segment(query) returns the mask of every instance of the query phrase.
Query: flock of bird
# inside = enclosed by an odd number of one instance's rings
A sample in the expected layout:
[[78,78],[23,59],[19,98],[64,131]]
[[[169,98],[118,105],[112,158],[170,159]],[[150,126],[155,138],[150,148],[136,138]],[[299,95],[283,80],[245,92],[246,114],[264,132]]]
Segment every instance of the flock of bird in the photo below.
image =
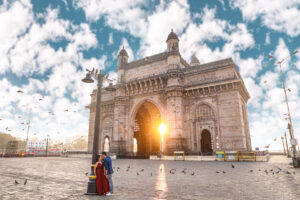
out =
[[[270,174],[274,175],[276,174],[283,173],[289,175],[295,175],[296,173],[295,171],[291,172],[287,170],[284,170],[278,167],[276,169],[264,170],[264,172],[266,175]],[[186,171],[189,169],[185,168],[179,172],[177,173],[181,173],[185,175],[187,174],[191,176],[195,176],[196,174],[195,172],[189,173]],[[170,174],[174,175],[177,171],[177,169],[173,168],[169,170],[169,174]],[[138,176],[146,170],[142,169],[138,171],[136,173],[137,177]],[[114,170],[116,170],[116,172],[119,172],[121,168],[119,167],[113,167]],[[226,174],[226,171],[222,170],[220,171],[216,171],[217,174],[221,173]],[[24,181],[24,185],[26,185],[28,183],[28,179],[25,179]],[[130,168],[130,164],[125,171],[128,172],[129,172],[131,167]],[[233,164],[231,164],[231,168],[235,169],[235,165]],[[159,170],[161,174],[163,172],[163,168],[161,168]],[[253,173],[255,171],[251,169],[250,171],[249,169],[249,173]],[[16,179],[15,181],[15,185],[19,184],[19,183]],[[150,176],[153,176],[153,174],[154,173],[150,172]],[[89,173],[87,172],[85,174],[87,177]],[[262,171],[260,168],[258,171]]]
[[[277,166],[276,170],[272,169],[268,170],[264,170],[265,174],[267,174],[268,176],[269,173],[273,175],[281,173],[283,173],[291,175],[291,174],[294,175],[297,173],[295,171],[291,172],[287,170],[285,171],[278,167]],[[197,173],[193,172],[188,173],[187,168],[186,167],[178,173],[187,174],[192,176],[197,175],[195,174]],[[177,171],[177,169],[173,168],[169,170],[169,174],[170,174],[174,175]],[[137,177],[138,176],[143,172],[146,170],[142,169],[136,172]],[[221,173],[226,174],[226,172],[225,170],[222,170],[214,172],[218,174]],[[120,171],[120,167],[114,167],[112,168],[118,172]],[[128,172],[130,171],[130,164],[125,171]],[[231,168],[234,169],[235,167],[235,165],[233,164],[231,164]],[[252,173],[255,171],[251,169],[247,172]],[[161,168],[158,170],[162,173],[163,172],[163,168]],[[150,176],[153,176],[153,174],[154,173],[150,172]],[[86,172],[85,174],[87,177],[88,173],[88,172]],[[260,168],[258,171],[262,171]]]
[[[77,109],[72,109],[68,108],[63,111],[65,112],[75,112],[73,113],[77,112]],[[7,126],[5,129],[7,132],[11,132],[13,130]],[[29,125],[28,122],[22,122],[24,121],[20,122],[21,125]],[[49,114],[54,116],[55,114],[54,112],[50,111],[48,112]],[[44,101],[44,99],[42,98],[38,98],[38,102]],[[17,93],[25,93],[21,90],[18,90]],[[19,115],[17,118],[20,119],[23,117]],[[74,104],[72,105],[76,107],[77,105],[76,103],[72,103]],[[22,107],[26,107],[26,106],[27,105],[22,105]],[[24,129],[26,128],[22,128],[22,131],[26,130]],[[1,121],[4,119],[0,118],[0,122]],[[31,111],[32,109],[33,108],[29,108]],[[48,122],[45,124],[48,125]],[[37,108],[37,106],[34,107]],[[61,123],[64,124],[66,123]],[[34,135],[36,135],[35,133]],[[28,108],[28,105],[27,107]]]

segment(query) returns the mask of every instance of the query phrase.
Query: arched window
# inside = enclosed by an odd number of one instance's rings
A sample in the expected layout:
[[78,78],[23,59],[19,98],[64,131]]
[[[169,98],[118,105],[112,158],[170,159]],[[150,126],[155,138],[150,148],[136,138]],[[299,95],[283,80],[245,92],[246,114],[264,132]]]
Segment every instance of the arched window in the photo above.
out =
[[109,152],[109,144],[110,146],[109,142],[109,138],[107,137],[105,137],[104,142],[104,152]]
[[135,137],[133,140],[133,152],[136,153],[137,153],[137,144],[138,146],[137,141]]
[[199,105],[196,109],[196,114],[195,118],[198,120],[210,120],[214,119],[214,115],[213,111],[210,106],[206,105],[207,104],[203,104]]

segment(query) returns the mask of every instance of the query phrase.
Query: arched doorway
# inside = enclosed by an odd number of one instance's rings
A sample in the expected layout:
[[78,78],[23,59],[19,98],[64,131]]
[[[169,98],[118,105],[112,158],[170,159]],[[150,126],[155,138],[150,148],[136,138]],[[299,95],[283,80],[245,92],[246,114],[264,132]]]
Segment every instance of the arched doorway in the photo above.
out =
[[201,153],[208,154],[214,152],[212,151],[211,140],[211,135],[209,131],[205,129],[205,130],[202,131],[201,136]]
[[109,152],[109,148],[110,144],[109,138],[107,135],[104,140],[104,145],[103,146],[104,152]]
[[158,131],[158,127],[160,122],[161,122],[161,115],[159,110],[153,103],[146,101],[139,107],[135,115],[134,122],[134,134],[133,136],[136,140],[137,153],[135,154],[138,156],[147,157],[151,154],[157,154],[160,150],[160,135]]

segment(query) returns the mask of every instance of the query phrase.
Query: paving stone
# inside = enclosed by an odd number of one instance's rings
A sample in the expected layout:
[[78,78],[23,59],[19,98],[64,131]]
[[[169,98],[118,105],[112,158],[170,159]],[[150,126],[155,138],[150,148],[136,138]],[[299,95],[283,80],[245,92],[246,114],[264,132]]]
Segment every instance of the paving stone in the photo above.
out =
[[[234,162],[235,168],[231,168],[231,162],[164,161],[138,160],[125,159],[113,160],[113,165],[115,168],[115,172],[113,176],[115,191],[113,195],[109,197],[103,196],[90,196],[84,195],[87,189],[88,176],[84,174],[90,170],[91,158],[77,157],[66,158],[60,157],[36,158],[0,158],[0,200],[19,199],[69,199],[79,200],[108,199],[117,200],[121,199],[140,200],[168,199],[177,200],[205,200],[209,199],[218,200],[231,199],[229,200],[253,199],[257,200],[264,199],[292,199],[290,200],[300,199],[300,194],[299,190],[300,182],[300,169],[295,169],[287,163],[291,160],[276,156],[271,158],[270,162]],[[278,171],[278,166],[283,170],[279,174],[271,175],[270,170]],[[175,174],[170,174],[169,169],[176,169]],[[187,167],[186,174],[180,172]],[[27,185],[24,185],[24,179],[28,179]],[[286,174],[287,170],[296,174]],[[270,172],[267,174],[263,171],[267,169]],[[125,171],[130,164],[129,172]],[[116,167],[121,167],[118,172]],[[20,184],[15,184],[16,179]],[[220,170],[220,174],[215,172]],[[140,169],[144,169],[143,173]],[[226,173],[222,173],[223,169]],[[191,175],[194,171],[195,175]]]

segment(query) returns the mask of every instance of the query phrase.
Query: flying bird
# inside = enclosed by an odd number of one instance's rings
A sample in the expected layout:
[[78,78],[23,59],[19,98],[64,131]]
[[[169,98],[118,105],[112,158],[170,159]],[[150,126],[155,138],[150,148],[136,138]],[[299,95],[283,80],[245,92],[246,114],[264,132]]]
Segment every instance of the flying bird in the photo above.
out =
[[25,93],[21,90],[16,91],[19,93]]
[[39,101],[42,101],[44,99],[39,99]]

